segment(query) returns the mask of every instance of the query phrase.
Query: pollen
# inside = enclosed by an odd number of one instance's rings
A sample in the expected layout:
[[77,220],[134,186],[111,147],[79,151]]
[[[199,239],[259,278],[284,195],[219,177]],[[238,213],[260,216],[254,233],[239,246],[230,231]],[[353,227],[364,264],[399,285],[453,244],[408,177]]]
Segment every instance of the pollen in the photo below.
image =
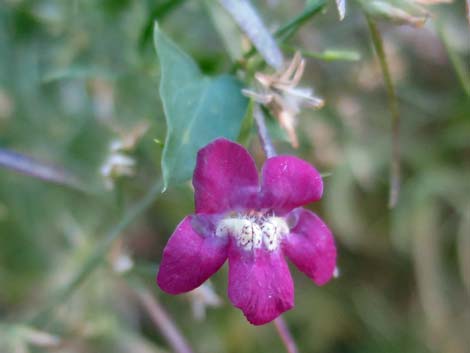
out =
[[286,221],[282,218],[278,217],[271,217],[247,215],[234,218],[225,218],[218,223],[216,230],[216,236],[221,237],[232,236],[235,240],[237,245],[247,251],[263,248],[269,251],[273,251],[279,248],[282,238],[289,234],[289,228]]

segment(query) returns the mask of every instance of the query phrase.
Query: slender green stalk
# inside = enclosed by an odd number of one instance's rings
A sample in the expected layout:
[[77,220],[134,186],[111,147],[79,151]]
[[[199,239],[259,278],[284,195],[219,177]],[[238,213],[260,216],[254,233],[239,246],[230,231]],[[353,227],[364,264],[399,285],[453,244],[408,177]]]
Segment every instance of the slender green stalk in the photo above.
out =
[[144,211],[148,209],[161,193],[162,187],[162,183],[159,178],[147,193],[125,213],[120,221],[109,230],[107,234],[99,243],[94,250],[84,262],[81,268],[64,287],[61,291],[52,297],[50,301],[40,310],[38,314],[33,317],[32,323],[36,325],[40,325],[47,321],[51,313],[62,303],[66,301],[85,280],[104,260],[108,251],[115,240],[119,238],[127,227],[141,215]]
[[326,4],[326,0],[318,0],[307,6],[304,10],[289,21],[276,30],[274,36],[282,42],[286,41],[294,35],[300,28],[304,24],[314,16],[319,13],[323,10]]
[[334,61],[358,61],[362,58],[359,52],[351,50],[327,50],[320,52],[311,51],[299,49],[287,45],[283,45],[282,48],[290,53],[294,53],[298,51],[304,57],[312,58],[329,62]]
[[466,0],[466,11],[467,19],[470,26],[470,0]]
[[457,243],[456,245],[459,263],[461,278],[466,290],[469,297],[470,297],[470,235],[470,202],[464,211],[459,228],[458,233]]
[[[308,5],[304,10],[280,27],[274,32],[274,36],[278,41],[280,43],[284,43],[296,33],[301,27],[305,23],[323,10],[326,4],[326,0],[318,0],[312,4]],[[257,49],[253,48],[243,55],[243,61],[246,61],[256,54],[256,50]],[[231,71],[236,71],[240,66],[240,62],[235,64]]]
[[458,79],[460,81],[461,85],[467,96],[470,96],[470,75],[468,71],[469,65],[464,63],[464,62],[454,48],[450,44],[442,27],[439,27],[439,33],[442,41],[446,49],[449,58],[453,66]]
[[250,40],[261,55],[268,64],[277,70],[282,68],[284,61],[283,55],[271,33],[266,27],[255,9],[249,0],[219,0],[220,5],[221,4]]
[[370,16],[366,14],[367,21],[371,35],[372,40],[380,65],[383,76],[388,97],[390,113],[391,115],[391,127],[392,149],[391,154],[390,177],[389,207],[392,208],[397,204],[400,186],[400,143],[399,139],[400,121],[400,117],[396,92],[387,61],[384,49],[383,40],[375,21]]
[[412,235],[411,247],[415,273],[417,292],[423,307],[426,320],[433,338],[433,345],[438,352],[469,353],[464,337],[460,335],[461,320],[456,316],[448,299],[443,269],[445,261],[442,246],[441,220],[439,218],[439,209],[435,198],[427,197],[424,202],[418,203],[413,211]]

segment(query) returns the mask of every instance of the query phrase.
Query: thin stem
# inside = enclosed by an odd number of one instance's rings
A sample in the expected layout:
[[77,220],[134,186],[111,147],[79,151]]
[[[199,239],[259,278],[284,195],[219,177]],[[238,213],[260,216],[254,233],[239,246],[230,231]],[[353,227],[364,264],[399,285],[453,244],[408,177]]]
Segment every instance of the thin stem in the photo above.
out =
[[135,204],[125,213],[120,222],[113,226],[106,235],[100,242],[95,249],[85,261],[82,267],[57,295],[53,296],[49,302],[45,306],[31,321],[35,324],[40,324],[46,321],[53,310],[68,299],[84,281],[102,262],[105,258],[106,253],[114,242],[135,219],[151,206],[157,197],[161,194],[162,186],[161,180],[159,178],[153,185],[151,189]]
[[150,318],[156,327],[166,339],[168,343],[176,353],[193,353],[193,351],[169,315],[155,297],[149,291],[142,287],[134,293],[141,304],[147,312]]
[[63,168],[49,163],[44,162],[5,148],[0,148],[0,166],[17,172],[26,175],[52,183],[63,185],[89,194],[89,191],[85,189],[84,184],[74,175]]
[[470,204],[469,204],[463,214],[460,226],[459,227],[457,242],[456,246],[457,250],[458,257],[460,270],[462,281],[470,299],[470,235]]
[[267,158],[271,158],[277,154],[274,146],[270,137],[265,123],[265,119],[264,114],[262,110],[258,104],[255,104],[253,111],[254,118],[257,125],[259,138],[266,156]]
[[247,36],[268,64],[277,70],[282,68],[284,61],[283,55],[271,33],[266,27],[255,9],[252,5],[249,0],[219,0],[219,2],[222,6],[231,16],[241,29]]
[[307,6],[301,13],[297,15],[289,21],[276,30],[274,36],[282,42],[284,42],[293,36],[298,30],[301,26],[314,16],[319,13],[323,10],[326,4],[326,0],[319,0]]
[[[300,15],[299,15],[280,28],[275,33],[275,37],[279,38],[279,42],[284,42],[294,34],[302,24],[322,9],[326,2],[325,0],[321,0],[306,8]],[[277,154],[266,126],[264,113],[259,105],[260,104],[255,104],[253,110],[253,116],[257,126],[259,138],[267,159],[273,157]],[[281,339],[288,353],[299,353],[295,342],[283,318],[280,316],[274,320],[274,324]],[[256,52],[253,49],[245,55],[245,59],[249,58]],[[221,2],[227,9],[227,4],[233,2],[230,0],[221,0]],[[237,22],[240,24],[240,20],[231,12]],[[267,61],[269,64],[269,57]],[[271,65],[275,67],[277,65]]]
[[413,216],[412,235],[413,233],[412,254],[414,264],[417,292],[427,320],[432,338],[431,344],[436,351],[458,353],[468,352],[468,347],[458,327],[463,327],[457,316],[456,318],[446,295],[446,289],[442,271],[444,264],[440,230],[439,210],[436,199],[428,197],[424,203],[417,204]]
[[[317,14],[321,12],[324,8],[326,4],[326,0],[320,0],[307,6],[303,11],[294,17],[286,23],[280,27],[274,32],[274,36],[278,42],[283,43],[293,36],[300,28],[300,27]],[[242,61],[245,61],[251,58],[256,52],[256,48],[252,47],[248,52],[244,54]],[[233,72],[237,70],[240,66],[242,62],[238,62],[234,64],[231,70]]]
[[375,50],[379,60],[387,92],[391,117],[391,127],[392,149],[391,154],[390,177],[389,207],[392,208],[397,204],[400,186],[400,144],[399,140],[400,120],[400,116],[398,108],[398,102],[395,88],[392,80],[383,45],[383,40],[375,22],[371,17],[366,14],[366,17]]
[[466,11],[467,19],[470,26],[470,0],[467,0],[466,3]]
[[[268,158],[274,157],[277,154],[273,145],[268,131],[266,127],[264,113],[258,104],[255,104],[253,112],[254,118],[257,125],[259,138],[266,156]],[[288,353],[299,353],[295,342],[283,318],[280,316],[274,320],[274,324],[281,339]]]
[[284,320],[280,315],[279,317],[278,317],[274,320],[274,324],[281,339],[288,353],[298,353],[298,349],[296,344]]
[[460,57],[447,38],[444,28],[442,26],[438,26],[438,32],[445,47],[449,58],[453,66],[458,79],[463,89],[467,96],[470,96],[470,76],[467,70],[468,66],[468,63],[465,63]]
[[311,51],[300,49],[295,48],[291,46],[286,45],[282,45],[282,48],[286,51],[290,53],[300,52],[302,57],[306,57],[313,58],[329,62],[332,61],[357,61],[361,59],[361,55],[357,51],[349,50],[327,50],[320,52]]

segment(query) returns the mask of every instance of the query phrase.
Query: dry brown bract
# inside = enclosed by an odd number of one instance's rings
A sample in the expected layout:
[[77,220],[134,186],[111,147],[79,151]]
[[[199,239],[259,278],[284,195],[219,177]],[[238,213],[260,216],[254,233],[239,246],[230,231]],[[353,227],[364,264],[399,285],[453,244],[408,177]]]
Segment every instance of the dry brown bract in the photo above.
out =
[[297,87],[303,75],[305,68],[305,59],[297,52],[290,63],[283,70],[270,75],[259,72],[254,75],[261,87],[261,92],[248,90],[242,90],[245,95],[252,98],[257,102],[266,106],[278,120],[282,128],[287,132],[291,145],[295,148],[299,147],[298,138],[295,129],[297,121],[297,116],[303,107],[320,108],[324,105],[324,100],[313,95],[313,90],[310,88]]

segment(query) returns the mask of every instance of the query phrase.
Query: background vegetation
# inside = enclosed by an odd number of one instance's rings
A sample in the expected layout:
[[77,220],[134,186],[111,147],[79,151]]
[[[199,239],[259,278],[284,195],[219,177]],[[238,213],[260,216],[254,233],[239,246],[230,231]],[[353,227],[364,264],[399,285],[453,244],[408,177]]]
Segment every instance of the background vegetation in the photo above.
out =
[[[211,286],[195,294],[175,297],[162,293],[153,281],[165,242],[183,216],[194,211],[190,184],[170,185],[163,194],[160,161],[167,128],[158,89],[161,72],[152,37],[153,22],[191,56],[206,76],[234,72],[236,53],[250,51],[248,39],[242,38],[228,15],[215,2],[174,0],[123,1],[115,0],[5,0],[0,3],[0,167],[0,220],[0,352],[171,352],[164,329],[173,321],[195,352],[285,352],[273,326],[252,327],[226,299],[226,267],[215,276]],[[304,110],[299,119],[300,149],[293,149],[273,118],[267,122],[279,152],[296,154],[314,164],[325,176],[325,198],[312,206],[331,227],[338,241],[340,277],[320,289],[295,270],[296,308],[284,315],[301,352],[470,352],[470,78],[470,34],[463,0],[427,8],[433,14],[421,29],[408,25],[423,18],[407,1],[379,2],[390,7],[370,8],[371,2],[350,1],[345,19],[339,22],[334,1],[262,0],[252,2],[271,31],[293,22],[296,33],[279,44],[287,57],[300,49],[309,62],[301,85],[313,87],[326,103],[322,110]],[[401,118],[401,190],[396,208],[388,209],[391,121],[386,87],[366,18],[380,30]],[[242,138],[261,164],[264,157],[249,119]],[[237,70],[245,85],[252,84],[250,66],[242,66]],[[299,21],[306,6],[317,6],[320,10]],[[263,69],[261,56],[255,53],[250,63]]]

